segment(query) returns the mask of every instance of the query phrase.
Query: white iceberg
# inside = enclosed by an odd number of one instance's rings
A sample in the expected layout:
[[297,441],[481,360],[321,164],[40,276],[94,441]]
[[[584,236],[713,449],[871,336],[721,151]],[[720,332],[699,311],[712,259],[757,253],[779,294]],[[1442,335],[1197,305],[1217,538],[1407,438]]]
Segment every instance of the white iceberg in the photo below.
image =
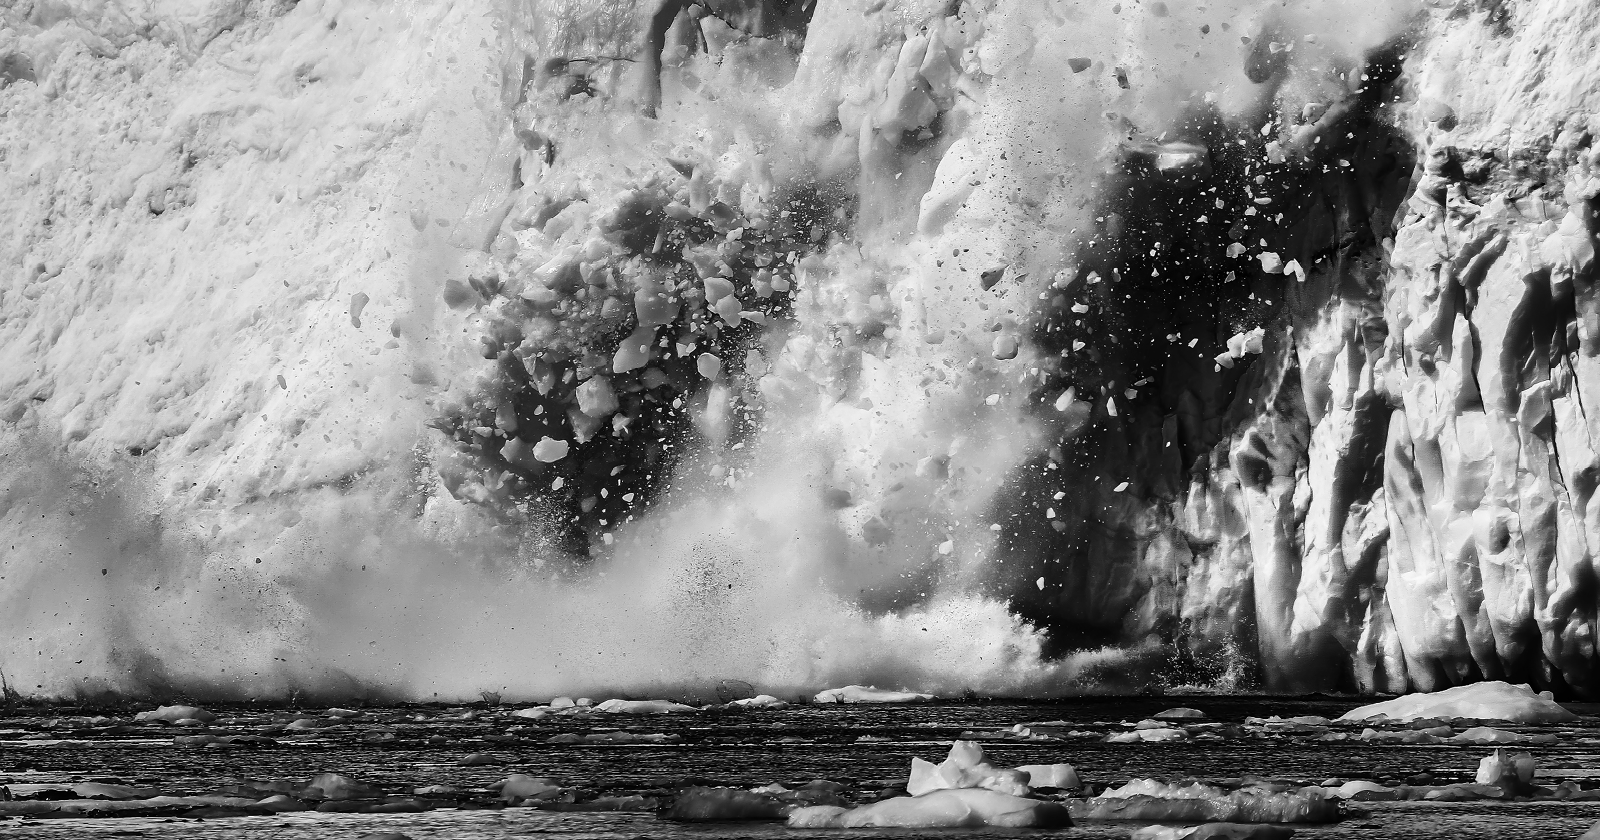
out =
[[789,704],[785,701],[771,695],[762,694],[756,696],[732,701],[727,705],[750,708],[762,708],[777,709],[786,708]]
[[155,721],[171,723],[175,723],[181,720],[196,720],[204,722],[210,722],[216,719],[216,715],[200,707],[185,705],[172,705],[170,706],[161,706],[154,710],[139,713],[135,715],[135,721]]
[[1083,785],[1073,765],[1064,763],[1047,764],[1039,764],[1019,766],[1015,769],[1028,775],[1028,784],[1034,788],[1076,789]]
[[1339,721],[1363,721],[1383,717],[1397,721],[1408,721],[1427,718],[1449,719],[1456,718],[1506,721],[1516,723],[1550,723],[1576,720],[1577,716],[1555,702],[1552,698],[1535,692],[1527,685],[1514,685],[1500,681],[1490,681],[1455,687],[1432,693],[1407,695],[1357,708],[1340,717]]
[[611,699],[594,706],[596,711],[613,714],[660,714],[698,711],[695,707],[666,700],[631,700]]
[[953,743],[947,758],[938,765],[914,757],[906,789],[913,797],[939,790],[983,788],[1015,796],[1026,796],[1031,793],[1028,774],[1017,770],[997,768],[987,763],[980,745],[972,741],[958,740]]
[[1057,803],[1009,795],[990,790],[969,788],[957,790],[939,790],[919,796],[897,797],[851,809],[833,806],[817,806],[798,808],[789,815],[788,826],[795,828],[870,828],[891,827],[914,828],[972,827],[1051,828],[1071,825],[1071,818],[1066,808]]
[[869,686],[849,685],[839,688],[829,689],[818,693],[812,700],[816,703],[842,703],[846,704],[867,703],[902,703],[921,702],[935,699],[934,695],[914,692],[885,690]]

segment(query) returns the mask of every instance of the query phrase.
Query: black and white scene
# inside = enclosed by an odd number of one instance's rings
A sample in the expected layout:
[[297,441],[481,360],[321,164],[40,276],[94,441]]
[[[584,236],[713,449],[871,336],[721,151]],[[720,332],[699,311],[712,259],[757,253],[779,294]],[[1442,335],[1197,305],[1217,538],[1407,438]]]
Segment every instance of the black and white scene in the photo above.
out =
[[1082,840],[1600,840],[1600,3],[1595,0],[0,0],[0,840],[888,840],[1040,837]]

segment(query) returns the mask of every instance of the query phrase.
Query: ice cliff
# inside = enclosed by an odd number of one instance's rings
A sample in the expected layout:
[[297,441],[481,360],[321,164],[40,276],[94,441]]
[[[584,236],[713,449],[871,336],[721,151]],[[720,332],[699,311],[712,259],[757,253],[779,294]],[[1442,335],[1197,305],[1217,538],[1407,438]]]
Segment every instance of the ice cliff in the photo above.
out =
[[0,623],[8,683],[28,692],[382,690],[409,696],[711,683],[726,676],[777,688],[866,679],[936,690],[1043,691],[1189,682],[1288,690],[1407,691],[1493,678],[1600,697],[1596,660],[1599,438],[1583,399],[1600,400],[1593,241],[1600,168],[1600,11],[1582,0],[1244,3],[850,0],[367,2],[360,0],[21,0],[0,13]]

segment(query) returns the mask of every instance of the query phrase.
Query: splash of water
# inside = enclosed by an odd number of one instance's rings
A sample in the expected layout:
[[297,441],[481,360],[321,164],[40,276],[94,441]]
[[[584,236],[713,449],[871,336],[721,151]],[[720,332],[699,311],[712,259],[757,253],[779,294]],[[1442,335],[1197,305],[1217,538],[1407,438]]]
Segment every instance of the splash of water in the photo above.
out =
[[[924,4],[838,1],[819,5],[801,43],[746,37],[711,16],[668,31],[657,88],[641,87],[636,62],[601,68],[593,57],[637,46],[643,10],[518,2],[506,10],[507,66],[583,56],[586,92],[551,111],[508,94],[512,120],[543,129],[547,143],[516,153],[518,182],[488,223],[471,213],[456,226],[458,244],[486,223],[491,255],[430,250],[428,264],[530,274],[557,249],[589,242],[599,216],[559,210],[544,231],[495,226],[568,185],[598,196],[633,184],[671,158],[698,160],[718,193],[734,205],[794,184],[840,183],[858,211],[795,265],[794,318],[759,335],[742,386],[759,395],[760,427],[746,436],[729,433],[730,395],[702,388],[667,491],[628,522],[592,532],[594,559],[578,562],[558,544],[438,492],[432,470],[449,456],[439,441],[391,446],[354,483],[211,507],[166,508],[153,476],[80,461],[41,434],[7,437],[6,461],[20,466],[0,493],[9,541],[0,586],[0,631],[23,644],[0,663],[18,690],[50,696],[99,691],[265,696],[299,690],[461,700],[490,689],[516,699],[564,692],[703,693],[719,679],[738,678],[779,693],[849,682],[1010,695],[1127,687],[1107,675],[1139,669],[1149,652],[1094,652],[1047,662],[1037,633],[986,591],[994,501],[1058,419],[1030,403],[1039,372],[1024,329],[1039,301],[1072,274],[1071,255],[1094,225],[1096,195],[1121,143],[1161,138],[1184,114],[1212,105],[1238,121],[1316,101],[1408,19],[1397,3],[1310,2],[1295,5],[1035,2],[962,4],[954,13]],[[456,350],[455,396],[484,387],[484,364]],[[1266,92],[1246,76],[1250,60],[1279,61],[1296,71]],[[459,321],[449,315],[415,321],[441,341],[459,341]]]

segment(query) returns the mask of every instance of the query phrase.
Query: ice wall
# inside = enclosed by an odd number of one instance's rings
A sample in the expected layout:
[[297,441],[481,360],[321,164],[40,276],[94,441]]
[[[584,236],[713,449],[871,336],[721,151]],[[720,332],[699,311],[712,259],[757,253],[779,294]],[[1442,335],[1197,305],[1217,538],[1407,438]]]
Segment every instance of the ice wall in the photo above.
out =
[[785,690],[873,680],[948,693],[1123,689],[1174,680],[1291,690],[1398,690],[1502,676],[1592,695],[1591,455],[1582,398],[1592,251],[1588,154],[1594,12],[1573,0],[1413,5],[1408,3],[770,2],[92,2],[29,0],[0,11],[0,259],[0,438],[9,470],[0,480],[0,632],[22,643],[0,663],[9,683],[40,695],[106,690],[261,695],[301,690],[472,698],[477,691],[702,690],[727,677]]

